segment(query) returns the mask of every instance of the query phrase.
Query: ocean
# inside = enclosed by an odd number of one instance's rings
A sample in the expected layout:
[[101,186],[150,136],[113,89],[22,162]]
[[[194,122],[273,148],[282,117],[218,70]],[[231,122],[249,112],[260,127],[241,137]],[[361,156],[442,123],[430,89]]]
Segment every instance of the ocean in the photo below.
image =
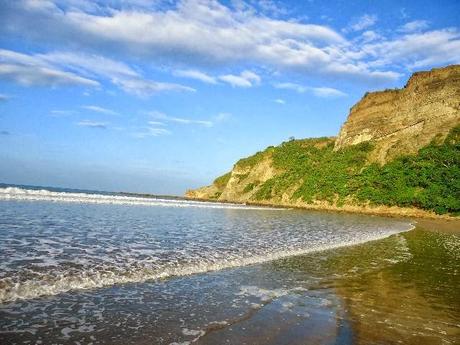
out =
[[[376,341],[395,338],[419,344],[454,343],[459,333],[459,300],[450,300],[458,296],[460,241],[456,235],[437,234],[414,230],[410,220],[380,217],[193,201],[177,198],[156,197],[52,188],[1,185],[0,190],[0,344],[296,344],[330,344],[365,343],[374,336]],[[431,291],[432,278],[419,276],[421,270],[437,278],[437,292]],[[379,331],[365,332],[364,321]],[[442,269],[431,266],[438,258],[444,264]],[[430,251],[430,261],[423,255],[424,251]],[[405,274],[411,279],[399,281]],[[424,314],[423,322],[415,321]]]

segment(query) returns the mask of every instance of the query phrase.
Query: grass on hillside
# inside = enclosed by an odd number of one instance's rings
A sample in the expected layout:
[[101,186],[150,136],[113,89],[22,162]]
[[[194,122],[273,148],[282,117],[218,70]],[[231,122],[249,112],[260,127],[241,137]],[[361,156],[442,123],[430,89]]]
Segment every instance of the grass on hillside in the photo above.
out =
[[[460,215],[460,126],[456,126],[449,134],[442,144],[432,143],[421,149],[417,155],[401,156],[382,166],[376,163],[368,164],[367,157],[372,148],[372,142],[363,143],[345,148],[337,152],[333,151],[334,141],[326,138],[287,141],[275,148],[271,147],[248,158],[239,161],[238,163],[253,166],[263,158],[266,151],[270,150],[274,166],[284,172],[264,182],[253,196],[257,200],[268,200],[279,197],[290,188],[297,187],[292,196],[293,200],[300,199],[311,204],[315,200],[327,201],[339,205],[351,199],[359,203],[369,202],[375,205],[414,207],[433,211],[439,214],[447,214]],[[246,191],[250,191],[256,186],[250,186]]]

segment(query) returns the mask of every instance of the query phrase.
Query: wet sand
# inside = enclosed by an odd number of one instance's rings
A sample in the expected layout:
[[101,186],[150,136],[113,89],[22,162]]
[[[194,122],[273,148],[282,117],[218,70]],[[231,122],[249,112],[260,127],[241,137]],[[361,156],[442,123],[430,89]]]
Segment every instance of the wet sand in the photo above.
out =
[[430,219],[418,218],[413,220],[415,227],[428,231],[442,232],[447,233],[456,234],[460,234],[460,219]]
[[198,198],[184,197],[185,200],[201,201],[208,202],[234,204],[241,204],[257,206],[274,207],[293,209],[298,209],[319,212],[346,213],[356,214],[382,216],[394,218],[432,219],[433,220],[457,220],[460,218],[458,217],[446,214],[437,214],[431,211],[418,208],[380,205],[365,205],[345,204],[341,206],[332,205],[327,202],[317,201],[314,203],[308,203],[301,201],[296,202],[286,201],[246,201],[220,200],[205,198]]
[[[269,345],[290,344],[393,344],[434,345],[457,344],[460,337],[460,277],[457,272],[460,265],[460,236],[455,221],[419,221],[414,230],[359,245],[282,259],[262,264],[172,279],[166,281],[123,285],[103,289],[69,293],[48,298],[14,303],[0,311],[0,318],[10,318],[8,329],[17,331],[0,334],[0,338],[9,343],[25,343],[39,339],[44,343],[75,344],[154,344],[182,345],[199,344]],[[22,321],[15,319],[16,312],[20,313]],[[49,309],[54,312],[44,317]]]

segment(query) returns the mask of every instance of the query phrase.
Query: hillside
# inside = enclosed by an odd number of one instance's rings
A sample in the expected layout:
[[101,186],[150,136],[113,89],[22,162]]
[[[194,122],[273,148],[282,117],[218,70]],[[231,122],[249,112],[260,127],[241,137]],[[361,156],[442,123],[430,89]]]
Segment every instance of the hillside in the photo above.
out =
[[238,161],[230,172],[216,179],[212,185],[187,192],[187,197],[198,199],[210,199],[224,201],[287,205],[321,209],[332,209],[376,213],[395,213],[413,215],[436,213],[456,215],[460,214],[460,65],[455,65],[426,72],[415,73],[403,89],[368,93],[353,107],[337,138],[319,138],[288,141]]
[[404,88],[368,93],[355,105],[351,108],[349,116],[340,131],[335,144],[335,150],[337,151],[345,147],[367,141],[373,141],[375,147],[368,159],[381,163],[385,163],[402,154],[414,154],[422,147],[429,144],[436,136],[440,140],[444,139],[450,129],[459,123],[460,101],[460,65],[455,65],[426,72],[418,72],[413,74]]

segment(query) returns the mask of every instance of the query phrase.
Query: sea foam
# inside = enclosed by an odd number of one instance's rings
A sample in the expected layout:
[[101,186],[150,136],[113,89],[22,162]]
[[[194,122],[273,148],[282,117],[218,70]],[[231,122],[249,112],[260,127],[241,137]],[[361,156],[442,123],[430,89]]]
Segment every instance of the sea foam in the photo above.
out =
[[[152,281],[262,263],[283,258],[358,244],[387,237],[412,228],[408,222],[376,217],[298,211],[268,212],[272,209],[223,204],[206,203],[184,200],[168,200],[127,196],[33,190],[11,187],[0,189],[0,303],[23,299],[30,299],[58,294],[74,290],[91,289],[127,283]],[[122,205],[145,205],[162,207],[122,207]],[[223,212],[210,212],[210,208],[221,208]],[[108,204],[110,207],[99,207],[94,204]],[[79,207],[77,203],[84,203],[86,207]],[[45,200],[53,202],[32,202]],[[230,207],[233,212],[225,212]]]
[[42,189],[39,190],[14,187],[7,187],[5,188],[0,188],[0,200],[40,201],[66,202],[77,203],[105,204],[124,205],[137,205],[146,206],[169,207],[191,207],[206,208],[223,209],[270,210],[282,210],[282,208],[252,206],[248,206],[243,204],[236,204],[216,202],[197,201],[182,199],[169,199],[153,197],[143,197],[108,194],[65,192],[59,192]]

